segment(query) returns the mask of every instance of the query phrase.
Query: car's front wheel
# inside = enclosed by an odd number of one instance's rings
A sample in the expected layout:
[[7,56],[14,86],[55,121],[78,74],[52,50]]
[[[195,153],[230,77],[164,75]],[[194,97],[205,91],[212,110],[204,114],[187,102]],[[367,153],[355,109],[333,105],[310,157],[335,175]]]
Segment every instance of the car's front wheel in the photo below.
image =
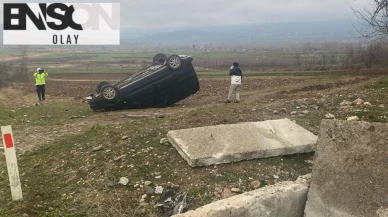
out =
[[109,85],[106,85],[101,88],[101,92],[100,92],[103,99],[108,102],[117,102],[119,100],[120,94],[118,88],[112,85],[108,84]]
[[160,65],[164,65],[166,61],[167,57],[166,55],[162,53],[159,53],[155,55],[153,59],[153,63],[156,64]]

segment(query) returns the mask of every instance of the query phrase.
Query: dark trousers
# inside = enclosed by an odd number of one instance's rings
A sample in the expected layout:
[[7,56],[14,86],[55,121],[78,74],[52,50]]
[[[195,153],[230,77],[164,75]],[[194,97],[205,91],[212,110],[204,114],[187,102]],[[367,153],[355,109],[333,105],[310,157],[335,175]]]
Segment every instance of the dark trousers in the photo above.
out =
[[39,99],[39,101],[44,100],[45,100],[45,85],[36,85],[36,89]]

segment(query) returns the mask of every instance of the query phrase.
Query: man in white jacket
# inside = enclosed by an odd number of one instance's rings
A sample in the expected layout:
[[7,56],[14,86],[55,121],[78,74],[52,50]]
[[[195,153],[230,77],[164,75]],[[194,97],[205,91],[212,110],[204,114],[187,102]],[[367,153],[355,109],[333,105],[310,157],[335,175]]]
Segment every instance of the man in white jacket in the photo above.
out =
[[229,74],[231,77],[231,84],[227,100],[226,102],[228,103],[232,102],[232,98],[234,94],[235,96],[235,102],[238,103],[240,102],[240,92],[242,81],[242,71],[239,66],[239,63],[235,62],[234,61],[232,68],[231,66]]

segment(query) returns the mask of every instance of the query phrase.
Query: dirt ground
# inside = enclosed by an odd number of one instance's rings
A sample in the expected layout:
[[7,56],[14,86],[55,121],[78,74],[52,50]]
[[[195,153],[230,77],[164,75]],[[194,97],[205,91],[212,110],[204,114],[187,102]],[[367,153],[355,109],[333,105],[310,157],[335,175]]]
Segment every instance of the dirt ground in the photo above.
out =
[[[375,80],[375,76],[337,76],[333,77],[311,76],[248,76],[243,80],[242,103],[224,104],[228,92],[230,81],[228,76],[199,76],[200,84],[200,91],[171,107],[136,110],[126,110],[111,112],[94,112],[89,109],[83,98],[94,92],[96,84],[102,80],[117,81],[125,77],[123,74],[80,74],[58,75],[52,74],[47,81],[47,102],[40,107],[35,105],[37,98],[33,83],[14,83],[0,91],[0,110],[7,121],[12,118],[16,126],[14,133],[19,150],[23,150],[21,168],[34,168],[26,174],[31,186],[36,185],[40,188],[27,188],[27,192],[40,195],[39,204],[48,204],[56,209],[36,208],[35,200],[31,196],[17,213],[40,214],[44,211],[54,215],[57,209],[62,212],[75,204],[61,205],[65,201],[61,197],[54,202],[46,202],[52,197],[37,191],[46,191],[43,178],[62,186],[61,190],[54,186],[50,191],[61,191],[61,194],[73,194],[73,188],[80,183],[93,183],[93,187],[81,186],[86,192],[74,194],[80,204],[95,213],[86,216],[101,216],[102,213],[95,209],[96,195],[106,195],[108,199],[112,192],[106,185],[123,174],[131,178],[131,185],[141,184],[147,179],[157,183],[173,182],[190,193],[190,209],[227,197],[214,191],[216,189],[228,189],[238,186],[244,191],[252,190],[250,183],[254,180],[260,180],[264,185],[273,184],[279,181],[294,180],[299,176],[310,172],[312,155],[304,155],[243,162],[215,167],[193,169],[188,167],[172,147],[160,146],[159,141],[170,130],[221,124],[285,118],[289,118],[318,135],[320,121],[329,113],[333,113],[339,118],[345,118],[352,113],[338,105],[344,99],[353,100],[360,97],[370,101],[375,108],[384,101],[376,96],[385,96],[380,89],[376,92],[363,90],[364,84]],[[131,187],[124,189],[115,186],[115,196],[120,197],[120,204],[136,208],[144,191]],[[126,115],[135,114],[162,114],[164,118],[131,119]],[[153,208],[139,208],[142,214],[127,216],[158,216]],[[91,149],[103,144],[109,144],[110,152],[91,153]],[[62,183],[51,177],[53,173],[63,176],[67,181]],[[122,135],[129,135],[131,141],[121,141]],[[121,160],[112,160],[121,154],[129,155]],[[34,171],[43,171],[43,167],[49,171],[38,176]],[[34,114],[40,108],[44,108],[46,113]],[[35,159],[36,149],[41,159]],[[308,110],[309,114],[302,115],[302,110]],[[37,147],[51,145],[43,150]],[[278,114],[274,112],[283,110],[287,112]],[[298,115],[291,115],[291,111],[297,111]],[[163,175],[159,181],[153,177]],[[370,117],[369,113],[364,113],[365,118]],[[0,196],[7,194],[0,190]],[[103,187],[95,189],[98,184]],[[75,115],[79,115],[74,119],[70,118]],[[46,152],[54,154],[47,156]],[[365,112],[363,106],[360,111]],[[156,202],[151,199],[150,204]],[[50,113],[56,116],[51,118]]]
[[[111,83],[118,81],[126,76],[122,74],[70,74],[68,75],[51,75],[47,80],[46,91],[49,96],[58,97],[71,97],[79,99],[95,92],[95,88],[98,82],[103,81],[107,81]],[[229,87],[229,77],[202,76],[200,79],[200,86],[201,90],[195,96],[190,98],[191,104],[197,104],[195,105],[205,104],[211,102],[213,99],[220,98],[224,99]],[[258,77],[249,77],[244,80],[243,91],[247,93],[254,91],[260,91],[275,87],[291,85],[298,81],[302,81],[303,80],[290,79],[262,78]],[[21,85],[15,88],[33,93],[34,91],[34,86],[30,84],[18,84]]]
[[[271,77],[249,76],[243,80],[242,97],[243,103],[239,105],[234,105],[239,114],[235,121],[250,121],[265,120],[277,117],[273,115],[271,107],[276,110],[285,101],[289,100],[312,99],[329,93],[334,89],[345,88],[349,85],[353,85],[367,81],[374,77],[348,78],[343,81],[329,81],[325,83],[319,81],[311,81],[311,78],[301,77]],[[217,124],[225,122],[224,113],[224,102],[228,93],[230,78],[227,76],[200,76],[200,90],[195,94],[171,107],[162,109],[147,109],[145,113],[151,114],[155,112],[162,113],[169,116],[177,122],[175,128],[185,128],[189,126],[201,126]],[[106,81],[113,83],[125,77],[123,74],[70,74],[66,75],[62,74],[58,75],[53,74],[47,79],[46,90],[47,99],[46,103],[67,102],[76,102],[85,103],[84,98],[90,94],[95,92],[95,87],[99,81]],[[35,93],[35,86],[31,83],[14,83],[0,91],[0,103],[8,107],[15,108],[33,106],[37,101],[37,97]],[[115,112],[108,116],[102,115],[95,119],[79,122],[73,122],[71,126],[67,125],[57,127],[55,135],[47,134],[47,138],[42,139],[47,142],[52,141],[68,133],[73,134],[78,132],[83,128],[99,123],[112,123],[119,121],[123,115],[129,112],[140,112],[144,113],[144,111],[123,110]],[[19,146],[26,150],[31,150],[31,144],[39,144],[39,142],[30,142],[42,140],[41,138],[24,136],[19,142],[27,144]],[[212,108],[219,109],[219,112],[215,111],[213,115],[219,118],[209,118],[206,114],[201,117],[196,115],[197,111],[206,108]],[[37,126],[30,131],[42,131]],[[183,115],[188,112],[192,112],[194,116],[189,116]],[[267,108],[263,109],[260,105],[266,105]]]
[[[368,77],[344,82],[324,83],[317,82],[317,84],[306,86],[301,86],[300,89],[295,88],[304,84],[307,79],[304,77],[296,77],[292,78],[292,76],[287,77],[283,76],[279,77],[275,76],[270,77],[252,76],[246,76],[243,82],[242,91],[242,96],[248,97],[247,101],[258,99],[269,91],[274,92],[278,92],[279,94],[303,92],[317,90],[325,90],[338,87],[362,82],[369,79]],[[57,75],[53,74],[47,79],[46,92],[49,97],[56,100],[63,98],[81,99],[95,92],[96,85],[101,81],[107,81],[111,83],[118,81],[126,77],[124,74],[63,74]],[[200,76],[200,91],[193,96],[179,103],[182,104],[188,104],[193,106],[198,105],[205,105],[213,103],[218,103],[225,100],[228,92],[230,80],[229,76]],[[27,93],[35,93],[34,85],[31,83],[18,84],[13,86],[14,89],[25,91]]]

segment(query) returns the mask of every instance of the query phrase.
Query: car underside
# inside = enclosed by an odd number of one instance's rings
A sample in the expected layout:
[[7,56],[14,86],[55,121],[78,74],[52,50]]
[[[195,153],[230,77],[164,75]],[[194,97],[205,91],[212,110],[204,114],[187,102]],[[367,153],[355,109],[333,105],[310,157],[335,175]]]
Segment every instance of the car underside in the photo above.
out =
[[103,81],[98,84],[96,90],[96,94],[92,94],[87,97],[87,101],[91,109],[96,110],[113,110],[131,108],[167,107],[180,101],[195,93],[199,90],[199,81],[192,63],[193,58],[186,55],[170,55],[168,58],[165,54],[159,53],[153,59],[153,64],[134,74],[122,80],[112,84]]

